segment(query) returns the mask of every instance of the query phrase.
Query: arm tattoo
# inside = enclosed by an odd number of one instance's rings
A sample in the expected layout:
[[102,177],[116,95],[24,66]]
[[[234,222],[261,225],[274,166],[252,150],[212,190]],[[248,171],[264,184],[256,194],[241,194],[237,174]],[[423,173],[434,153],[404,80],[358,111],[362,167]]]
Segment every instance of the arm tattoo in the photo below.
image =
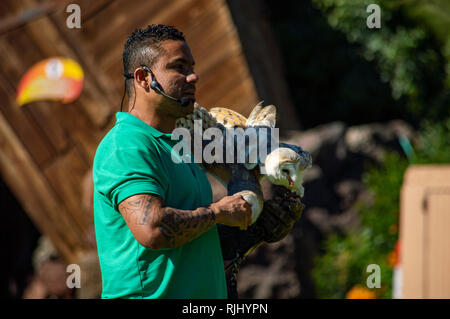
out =
[[180,210],[167,207],[162,209],[160,213],[161,218],[160,221],[159,229],[167,241],[169,247],[178,247],[198,237],[212,227],[215,223],[215,216],[211,209],[204,207],[199,208],[193,211],[185,210]]
[[154,204],[156,198],[150,195],[137,195],[130,200],[126,200],[119,204],[119,208],[128,224],[133,223],[136,225],[148,225],[151,227],[159,229],[165,240],[165,248],[172,248],[177,247],[187,243],[198,237],[215,225],[215,215],[212,210],[206,207],[201,207],[195,210],[184,210],[167,207],[159,207]]
[[149,222],[153,202],[154,202],[155,198],[151,196],[145,195],[140,195],[132,198],[133,199],[123,201],[119,205],[120,210],[124,216],[125,220],[129,223],[133,223],[137,225],[144,225]]

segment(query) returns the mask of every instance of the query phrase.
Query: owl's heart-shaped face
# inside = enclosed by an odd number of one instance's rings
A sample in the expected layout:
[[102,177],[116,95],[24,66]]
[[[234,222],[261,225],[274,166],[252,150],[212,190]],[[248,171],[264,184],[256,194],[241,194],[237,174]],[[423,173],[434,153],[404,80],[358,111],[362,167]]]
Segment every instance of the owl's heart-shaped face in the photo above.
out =
[[304,189],[302,185],[303,181],[303,175],[306,169],[310,167],[311,163],[309,158],[305,158],[300,154],[289,148],[285,147],[280,147],[271,152],[266,158],[264,165],[265,173],[265,177],[273,184],[283,186],[302,197],[304,194]]

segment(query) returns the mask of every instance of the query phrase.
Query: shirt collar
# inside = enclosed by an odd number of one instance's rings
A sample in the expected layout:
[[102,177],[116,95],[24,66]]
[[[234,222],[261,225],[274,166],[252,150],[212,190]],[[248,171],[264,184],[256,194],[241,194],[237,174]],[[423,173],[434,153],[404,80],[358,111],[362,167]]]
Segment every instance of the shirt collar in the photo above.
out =
[[127,112],[117,112],[116,115],[116,125],[120,123],[126,123],[128,124],[137,126],[142,128],[148,131],[149,133],[158,138],[163,137],[161,138],[166,138],[171,139],[172,134],[170,133],[163,133],[144,122],[140,119],[133,115]]

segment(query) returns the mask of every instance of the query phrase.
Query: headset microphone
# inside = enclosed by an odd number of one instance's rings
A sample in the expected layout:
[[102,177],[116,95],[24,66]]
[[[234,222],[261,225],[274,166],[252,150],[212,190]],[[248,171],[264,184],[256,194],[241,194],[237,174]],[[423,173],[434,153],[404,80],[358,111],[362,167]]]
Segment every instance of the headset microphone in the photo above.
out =
[[165,97],[175,101],[183,107],[184,107],[188,106],[191,100],[187,97],[182,97],[178,99],[168,95],[164,93],[159,84],[155,79],[152,71],[146,66],[141,66],[144,70],[150,73],[152,80],[150,84],[150,88],[151,88],[156,92],[164,96]]
[[190,101],[191,100],[187,97],[183,97],[179,99],[177,99],[173,97],[168,95],[162,91],[159,85],[156,81],[152,80],[150,84],[150,86],[153,90],[169,99],[173,100],[180,104],[180,105],[184,107],[189,105]]

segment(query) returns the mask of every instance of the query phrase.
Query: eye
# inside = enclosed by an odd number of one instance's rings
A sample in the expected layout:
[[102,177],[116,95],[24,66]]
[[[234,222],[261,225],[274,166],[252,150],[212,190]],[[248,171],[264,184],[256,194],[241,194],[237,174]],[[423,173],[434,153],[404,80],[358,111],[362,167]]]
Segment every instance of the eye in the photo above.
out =
[[282,169],[282,172],[287,175],[289,175],[289,171],[286,169]]

